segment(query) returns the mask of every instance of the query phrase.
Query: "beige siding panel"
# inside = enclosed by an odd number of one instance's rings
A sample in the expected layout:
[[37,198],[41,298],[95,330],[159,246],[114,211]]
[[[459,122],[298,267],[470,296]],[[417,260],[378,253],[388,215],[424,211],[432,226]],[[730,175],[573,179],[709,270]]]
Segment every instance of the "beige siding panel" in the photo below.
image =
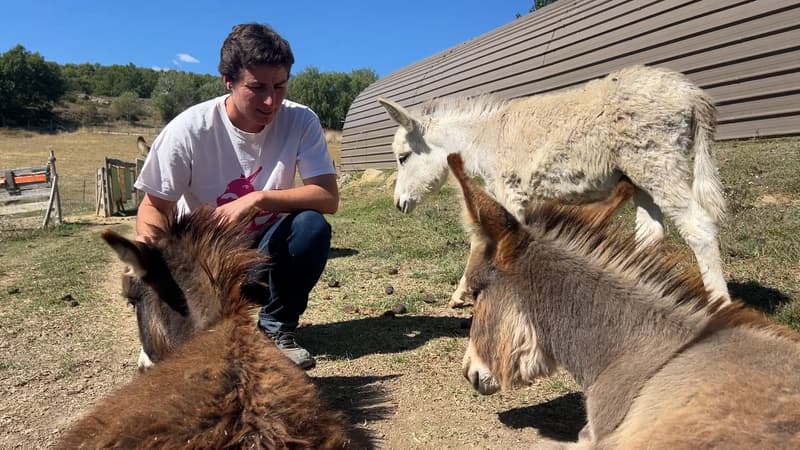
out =
[[767,116],[782,116],[800,112],[800,92],[795,94],[733,103],[724,105],[718,107],[719,115],[719,123],[725,123],[739,121]]
[[356,98],[347,115],[342,138],[343,170],[354,170],[384,164],[394,167],[390,146],[396,126],[377,102],[378,96],[386,96],[406,106],[413,106],[435,97],[493,92],[507,98],[537,94],[575,86],[630,64],[647,64],[667,67],[683,72],[712,95],[720,109],[718,139],[761,136],[796,135],[800,81],[800,0],[715,1],[665,0],[617,0],[601,1],[560,0],[542,11],[527,15],[495,30],[406,67],[375,82]]
[[733,139],[741,139],[765,137],[772,137],[795,136],[800,135],[800,114],[786,116],[780,117],[719,124],[717,131],[717,138],[722,140]]
[[357,142],[361,145],[367,145],[369,140],[377,138],[385,138],[388,133],[394,134],[397,126],[394,122],[388,124],[382,123],[379,125],[375,125],[375,128],[368,128],[366,127],[360,130],[359,134],[351,134],[346,137],[342,136],[342,143],[353,144]]
[[778,96],[782,93],[790,92],[794,90],[800,90],[800,71],[796,71],[789,73],[737,82],[706,89],[718,106],[731,103],[735,103],[756,97],[763,97]]
[[[394,167],[395,163],[393,156],[391,154],[381,153],[375,154],[362,154],[357,156],[357,157],[347,161],[347,164],[350,165],[368,162],[375,163],[388,163],[390,167]],[[343,160],[342,165],[344,168],[345,160]]]

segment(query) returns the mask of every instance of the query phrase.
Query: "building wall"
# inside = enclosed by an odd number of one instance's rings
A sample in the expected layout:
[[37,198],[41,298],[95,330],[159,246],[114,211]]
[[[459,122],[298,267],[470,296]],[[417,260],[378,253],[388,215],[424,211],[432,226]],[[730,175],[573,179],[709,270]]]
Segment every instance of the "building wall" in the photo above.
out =
[[376,81],[356,98],[347,114],[342,137],[342,170],[395,167],[390,145],[396,126],[377,101],[377,97],[387,97],[411,108],[432,98],[493,93],[508,98],[532,95],[576,86],[625,66],[639,64],[667,67],[684,73],[713,97],[719,110],[718,140],[800,135],[800,0],[658,0],[561,0],[480,36],[405,67]]

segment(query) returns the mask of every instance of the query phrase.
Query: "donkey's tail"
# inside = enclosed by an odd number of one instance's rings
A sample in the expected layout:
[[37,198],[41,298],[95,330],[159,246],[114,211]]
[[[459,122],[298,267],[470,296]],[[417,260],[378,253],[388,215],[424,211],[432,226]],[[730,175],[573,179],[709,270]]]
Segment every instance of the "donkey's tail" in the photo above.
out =
[[715,157],[712,153],[711,146],[716,120],[716,110],[711,101],[706,95],[701,93],[698,100],[694,106],[694,147],[695,153],[693,195],[698,204],[712,217],[715,223],[719,224],[725,218],[725,200]]

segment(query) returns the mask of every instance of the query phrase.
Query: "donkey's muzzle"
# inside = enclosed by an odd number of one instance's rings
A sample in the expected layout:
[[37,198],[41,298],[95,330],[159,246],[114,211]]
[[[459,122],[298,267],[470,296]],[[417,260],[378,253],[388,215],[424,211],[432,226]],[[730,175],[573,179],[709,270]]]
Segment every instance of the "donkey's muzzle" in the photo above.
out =
[[404,198],[400,197],[395,203],[396,208],[402,212],[407,214],[414,210],[417,202],[409,198]]

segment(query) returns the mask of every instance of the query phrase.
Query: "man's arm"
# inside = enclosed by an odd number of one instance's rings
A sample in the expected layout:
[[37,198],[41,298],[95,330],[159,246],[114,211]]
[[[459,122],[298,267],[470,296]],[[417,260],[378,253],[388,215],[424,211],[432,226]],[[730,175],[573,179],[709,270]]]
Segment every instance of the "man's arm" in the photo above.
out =
[[143,242],[148,241],[152,236],[153,226],[165,229],[167,224],[167,219],[176,209],[177,202],[162,199],[158,197],[146,193],[138,209],[136,221],[136,240]]
[[303,180],[304,186],[281,190],[257,191],[248,194],[234,201],[225,204],[217,208],[216,212],[229,220],[236,221],[254,209],[276,212],[291,212],[309,209],[318,211],[324,214],[333,214],[338,210],[339,198],[338,188],[335,174],[325,174]]

